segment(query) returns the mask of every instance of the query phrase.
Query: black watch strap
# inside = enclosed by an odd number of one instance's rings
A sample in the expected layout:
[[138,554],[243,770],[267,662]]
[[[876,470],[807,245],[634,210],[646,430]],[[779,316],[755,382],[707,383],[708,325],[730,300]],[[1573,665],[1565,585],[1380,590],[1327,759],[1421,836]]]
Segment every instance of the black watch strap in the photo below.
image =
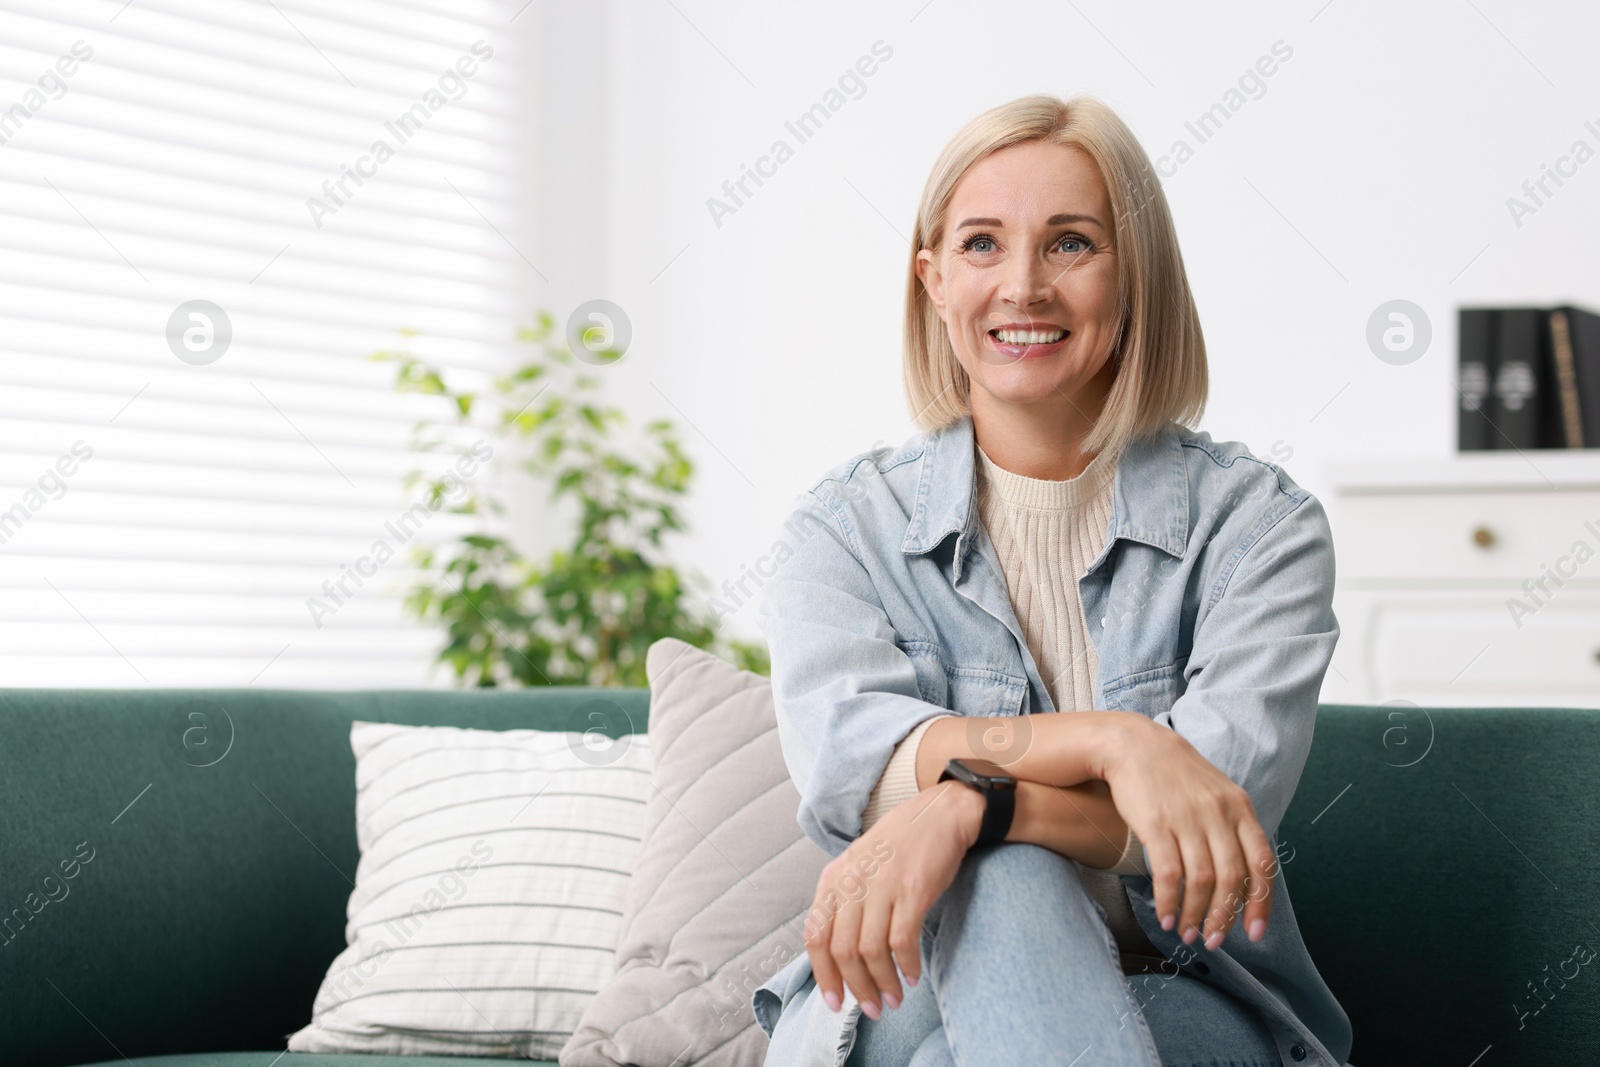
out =
[[951,760],[938,780],[943,781],[955,778],[973,788],[985,797],[985,807],[976,844],[984,844],[1004,841],[1013,821],[1015,806],[1015,788],[992,788],[980,782],[957,775],[951,767],[958,760]]
[[986,805],[977,842],[981,844],[1004,841],[1013,821],[1015,801],[1015,789],[987,789],[982,791],[986,798]]

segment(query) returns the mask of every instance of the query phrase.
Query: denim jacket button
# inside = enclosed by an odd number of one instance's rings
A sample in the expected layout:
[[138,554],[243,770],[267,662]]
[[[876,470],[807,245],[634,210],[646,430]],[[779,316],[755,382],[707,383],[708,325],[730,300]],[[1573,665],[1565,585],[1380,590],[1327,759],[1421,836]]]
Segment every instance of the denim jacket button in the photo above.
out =
[[1194,968],[1199,974],[1204,975],[1209,974],[1209,967],[1202,961],[1196,961],[1194,964]]
[[1303,1045],[1297,1043],[1292,1045],[1289,1051],[1291,1057],[1296,1061],[1300,1061],[1305,1059],[1307,1052]]

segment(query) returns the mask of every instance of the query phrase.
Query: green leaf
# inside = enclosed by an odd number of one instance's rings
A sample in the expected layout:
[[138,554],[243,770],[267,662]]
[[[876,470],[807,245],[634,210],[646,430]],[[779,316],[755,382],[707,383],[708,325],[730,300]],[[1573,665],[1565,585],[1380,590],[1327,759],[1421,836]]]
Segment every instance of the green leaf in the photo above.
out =
[[[506,506],[494,481],[475,478],[458,501],[447,501],[444,480],[412,475],[412,484],[426,484],[427,499],[470,521],[463,531],[430,548],[412,545],[415,584],[403,601],[407,612],[440,628],[442,642],[435,661],[450,668],[456,684],[481,688],[505,685],[647,685],[643,664],[652,642],[672,635],[702,648],[719,647],[716,622],[699,590],[711,587],[700,575],[685,575],[670,563],[667,540],[684,528],[677,504],[689,493],[694,470],[672,419],[651,419],[637,439],[627,433],[628,411],[603,401],[611,381],[572,357],[550,312],[539,311],[534,324],[517,332],[516,341],[534,346],[528,358],[492,380],[493,391],[453,393],[439,370],[403,351],[387,349],[368,358],[396,363],[396,389],[449,398],[448,421],[420,420],[410,445],[419,455],[445,449],[458,456],[460,428],[497,439],[516,463],[546,485],[549,500],[571,500],[560,511],[570,525],[554,531],[554,545],[539,556],[529,556],[505,537]],[[742,665],[763,663],[757,647],[728,642],[726,654]]]

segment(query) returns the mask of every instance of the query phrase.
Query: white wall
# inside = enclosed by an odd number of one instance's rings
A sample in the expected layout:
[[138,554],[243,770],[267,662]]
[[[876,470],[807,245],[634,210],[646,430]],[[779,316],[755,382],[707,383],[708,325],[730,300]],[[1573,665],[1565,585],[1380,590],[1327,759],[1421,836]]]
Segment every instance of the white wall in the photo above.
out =
[[[899,380],[899,329],[911,215],[930,164],[953,130],[980,110],[1031,91],[1096,93],[1120,111],[1155,158],[1185,138],[1196,151],[1166,182],[1211,353],[1212,395],[1203,429],[1280,457],[1299,483],[1325,498],[1327,464],[1350,458],[1440,457],[1454,451],[1455,306],[1476,302],[1600,302],[1600,161],[1591,161],[1518,227],[1505,202],[1580,139],[1600,150],[1600,72],[1591,55],[1600,20],[1594,7],[1481,0],[1397,5],[1356,0],[1198,5],[1028,2],[763,5],[678,0],[592,5],[584,39],[558,43],[567,58],[604,76],[545,85],[547,122],[569,107],[605,118],[593,135],[593,166],[577,171],[571,140],[543,154],[542,171],[593,182],[558,205],[545,202],[537,262],[551,280],[538,297],[604,296],[628,310],[636,338],[627,359],[606,373],[637,419],[669,415],[685,426],[701,472],[680,560],[720,584],[766,551],[793,496],[846,455],[912,434]],[[1364,341],[1369,314],[1395,297],[1417,302],[1433,321],[1432,347],[1409,366],[1381,363]],[[880,39],[894,54],[810,141],[800,145],[785,128]],[[1293,53],[1205,144],[1185,130],[1280,40]],[[783,137],[795,155],[719,228],[705,202]],[[541,0],[542,19],[571,22],[571,0]],[[758,634],[748,609],[734,621],[739,633]]]

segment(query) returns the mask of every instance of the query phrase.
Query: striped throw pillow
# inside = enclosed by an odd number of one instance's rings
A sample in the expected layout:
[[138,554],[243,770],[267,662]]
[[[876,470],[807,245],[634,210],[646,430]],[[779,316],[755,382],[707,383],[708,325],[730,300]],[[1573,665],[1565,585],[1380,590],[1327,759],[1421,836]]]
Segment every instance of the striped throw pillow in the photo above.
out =
[[312,1022],[288,1037],[289,1051],[511,1056],[554,1061],[596,993],[614,972],[614,951],[643,829],[651,776],[648,737],[636,734],[610,741],[575,732],[424,727],[355,721],[349,735],[357,764],[357,821],[361,856],[347,910],[346,949],[334,960],[313,1005]]

